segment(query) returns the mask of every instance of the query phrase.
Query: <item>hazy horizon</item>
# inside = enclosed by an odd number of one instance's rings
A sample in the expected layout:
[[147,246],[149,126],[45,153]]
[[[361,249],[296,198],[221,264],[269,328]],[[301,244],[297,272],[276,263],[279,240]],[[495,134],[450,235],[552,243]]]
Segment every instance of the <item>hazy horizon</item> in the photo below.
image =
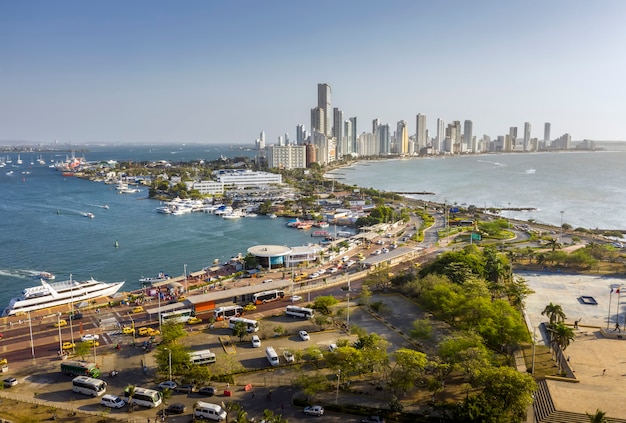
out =
[[532,123],[531,137],[543,140],[543,123],[551,122],[551,140],[569,132],[573,140],[626,140],[626,106],[621,100],[626,92],[621,75],[626,59],[622,52],[626,37],[622,19],[626,14],[626,3],[618,1],[592,2],[553,1],[547,2],[507,2],[488,0],[479,2],[399,0],[382,3],[373,0],[317,1],[314,8],[302,2],[237,0],[221,2],[192,0],[181,3],[153,0],[95,2],[26,0],[18,2],[0,0],[0,139],[37,144],[147,144],[181,143],[251,145],[263,130],[270,145],[286,133],[294,140],[297,125],[302,124],[310,131],[310,110],[317,105],[317,83],[328,83],[332,89],[331,106],[343,110],[344,118],[357,117],[357,133],[370,132],[374,118],[394,129],[398,121],[405,120],[412,135],[417,113],[426,115],[431,138],[435,134],[437,117],[445,122],[473,120],[474,135],[504,136],[513,125],[523,134],[524,122]]

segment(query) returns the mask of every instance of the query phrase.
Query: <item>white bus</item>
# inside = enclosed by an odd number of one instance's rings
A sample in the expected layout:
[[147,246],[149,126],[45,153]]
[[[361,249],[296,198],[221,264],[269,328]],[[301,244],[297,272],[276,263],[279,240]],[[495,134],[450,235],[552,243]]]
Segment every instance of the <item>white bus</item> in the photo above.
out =
[[208,349],[203,350],[195,351],[190,352],[190,362],[195,365],[204,365],[214,363],[216,362],[216,357],[215,353],[213,353]]
[[284,291],[280,290],[271,290],[269,291],[265,291],[257,293],[253,295],[253,304],[259,305],[264,303],[278,300],[284,297]]
[[124,395],[127,399],[127,402],[150,408],[156,408],[161,404],[162,400],[162,396],[160,392],[155,390],[139,387],[135,387],[135,390],[131,400],[128,394],[128,389],[124,390]]
[[232,317],[240,317],[243,313],[243,307],[236,305],[228,306],[219,307],[214,310],[214,316],[216,321],[226,320]]
[[251,333],[256,332],[259,330],[259,323],[255,320],[248,319],[239,317],[234,317],[229,320],[229,327],[233,330],[238,322],[242,322],[247,325],[246,326],[247,332]]
[[73,392],[79,393],[96,397],[102,395],[106,392],[107,383],[104,381],[96,378],[92,378],[87,376],[76,376],[72,381],[72,388]]
[[163,324],[168,321],[172,321],[178,323],[186,323],[190,318],[194,316],[193,309],[180,309],[174,311],[161,313],[161,320]]
[[306,318],[307,319],[313,318],[314,314],[314,309],[290,305],[288,306],[287,306],[285,311],[286,315],[294,317]]
[[272,366],[278,366],[279,364],[279,358],[273,347],[269,346],[266,349],[266,356],[269,362]]

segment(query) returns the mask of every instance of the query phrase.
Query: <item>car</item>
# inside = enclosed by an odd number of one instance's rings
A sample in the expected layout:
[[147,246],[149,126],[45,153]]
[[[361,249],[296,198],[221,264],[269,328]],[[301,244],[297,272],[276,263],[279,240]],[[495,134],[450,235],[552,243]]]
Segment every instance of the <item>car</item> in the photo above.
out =
[[137,332],[138,336],[147,336],[149,328],[147,327],[141,327],[137,329]]
[[381,249],[382,253],[388,253],[389,251],[389,249],[385,247],[386,248],[383,248]]
[[320,276],[320,274],[316,272],[312,273],[310,276],[309,274],[309,279],[313,279]]
[[293,302],[297,302],[302,300],[302,297],[298,295],[294,295],[292,297],[291,295],[291,300],[292,304]]
[[177,386],[176,382],[172,381],[165,381],[160,383],[159,382],[158,388],[162,390],[167,389],[175,389]]
[[298,334],[301,339],[301,340],[306,341],[310,340],[310,337],[307,331],[303,330],[300,330],[298,333]]
[[334,274],[332,273],[336,273],[338,272],[338,268],[334,267],[329,269],[329,273]]
[[197,317],[192,317],[187,320],[187,324],[191,325],[198,324],[202,323],[202,319],[201,319]]
[[293,354],[289,350],[285,350],[283,353],[284,358],[287,363],[293,363],[295,360],[295,358]]
[[67,326],[67,321],[63,319],[61,319],[54,323],[54,327],[62,327]]
[[4,386],[5,387],[11,387],[17,385],[18,383],[17,379],[13,377],[8,377],[3,380]]
[[385,243],[385,241],[381,239],[380,239],[376,241],[376,244],[380,245],[384,245]]
[[84,341],[84,344],[88,345],[90,347],[97,346],[95,347],[99,346],[99,342],[95,340],[91,339],[93,340],[90,340]]
[[398,245],[396,244],[391,244],[390,247],[390,249],[394,249],[398,247]]
[[63,342],[62,346],[62,350],[66,350],[73,349],[75,346],[75,344],[71,342]]
[[168,405],[164,412],[167,414],[182,414],[186,411],[186,407],[184,404],[180,403],[174,403],[169,405]]
[[322,406],[316,405],[312,405],[314,406],[309,406],[305,407],[303,411],[307,415],[322,416],[324,413],[324,409]]
[[81,342],[86,342],[91,340],[96,341],[100,340],[99,339],[99,335],[95,334],[86,334],[82,336],[81,337]]
[[71,313],[69,316],[70,320],[79,320],[83,318],[83,314],[79,312],[75,312],[77,313]]
[[217,389],[214,387],[203,387],[199,389],[197,393],[201,395],[208,396],[212,396],[216,394],[217,393]]
[[384,423],[384,419],[382,417],[376,416],[369,416],[361,420],[361,423]]
[[262,282],[263,283],[270,283],[274,281],[271,279],[267,279]]
[[331,352],[335,352],[338,348],[338,347],[336,343],[331,343],[329,346],[329,351]]
[[117,396],[109,394],[105,394],[102,398],[100,404],[100,405],[112,408],[122,408],[127,404],[124,400]]
[[316,272],[321,275],[322,274],[326,273],[326,269],[320,269]]
[[175,392],[190,393],[194,392],[196,386],[192,383],[188,383],[186,384],[178,385],[174,390]]
[[349,260],[350,258],[349,256],[345,256],[340,259],[344,262],[345,262]]
[[130,327],[123,327],[122,332],[124,335],[133,334],[134,334],[135,331],[134,328]]
[[151,336],[155,336],[160,335],[160,331],[157,329],[152,328],[148,328],[147,335],[153,337]]
[[256,335],[253,335],[251,339],[253,349],[254,348],[258,348],[261,346],[261,342],[260,338]]
[[378,249],[374,251],[373,254],[374,255],[379,255],[383,252],[379,249]]
[[140,313],[144,311],[144,308],[141,306],[137,306],[133,308],[132,311],[133,314]]
[[9,364],[8,363],[8,359],[4,358],[0,358],[0,366],[5,365]]

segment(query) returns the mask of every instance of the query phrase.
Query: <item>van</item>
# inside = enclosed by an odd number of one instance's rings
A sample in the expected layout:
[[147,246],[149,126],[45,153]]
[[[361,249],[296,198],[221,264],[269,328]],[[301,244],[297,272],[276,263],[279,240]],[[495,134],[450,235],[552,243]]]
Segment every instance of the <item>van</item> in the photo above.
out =
[[106,394],[102,397],[100,404],[107,407],[112,408],[123,408],[126,404],[124,400],[114,395]]
[[269,346],[266,349],[266,357],[271,365],[274,366],[278,366],[279,364],[279,358],[273,347]]
[[257,348],[261,346],[261,342],[259,337],[257,335],[253,335],[251,339],[252,346],[253,348]]
[[217,421],[222,421],[227,419],[227,413],[223,410],[221,406],[215,404],[199,401],[194,404],[193,418],[207,419]]

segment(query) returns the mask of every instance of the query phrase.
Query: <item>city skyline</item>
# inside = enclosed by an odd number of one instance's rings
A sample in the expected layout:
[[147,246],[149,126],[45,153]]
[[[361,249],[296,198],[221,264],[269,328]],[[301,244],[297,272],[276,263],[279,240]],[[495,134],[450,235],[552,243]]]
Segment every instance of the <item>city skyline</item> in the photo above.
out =
[[[481,2],[469,5],[465,2],[392,1],[383,6],[374,1],[319,2],[315,8],[305,8],[299,3],[280,1],[187,2],[180,5],[162,1],[88,3],[72,0],[57,2],[0,0],[0,140],[40,143],[167,143],[178,142],[250,144],[264,130],[267,144],[274,144],[287,133],[295,141],[299,125],[310,131],[312,107],[319,103],[313,87],[322,82],[332,87],[332,102],[323,119],[332,122],[336,107],[346,121],[356,116],[358,134],[368,131],[374,119],[394,129],[404,120],[409,137],[416,135],[416,115],[424,114],[429,138],[435,138],[440,128],[437,122],[471,121],[473,137],[506,135],[511,127],[532,129],[530,137],[543,140],[547,122],[552,139],[568,132],[574,140],[626,140],[625,106],[618,102],[626,90],[620,75],[625,60],[620,51],[626,37],[621,21],[626,5],[617,1],[590,3],[557,0],[545,3]],[[355,130],[352,126],[335,131]]]

